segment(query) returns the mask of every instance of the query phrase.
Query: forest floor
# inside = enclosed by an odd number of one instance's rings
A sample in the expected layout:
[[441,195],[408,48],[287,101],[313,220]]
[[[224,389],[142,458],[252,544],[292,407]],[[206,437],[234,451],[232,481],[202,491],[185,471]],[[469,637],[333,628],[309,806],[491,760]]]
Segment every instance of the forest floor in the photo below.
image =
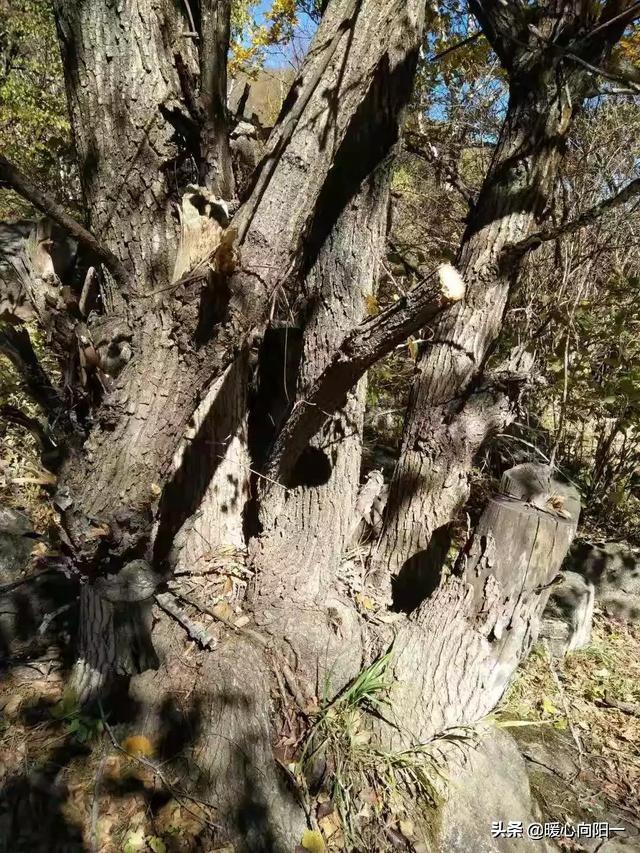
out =
[[640,834],[640,625],[626,623],[596,612],[591,643],[561,660],[551,658],[545,646],[538,644],[532,651],[498,710],[497,717],[514,735],[527,761],[532,789],[546,816],[564,823],[570,818],[591,823],[610,817],[627,825],[629,833]]
[[[155,745],[124,723],[112,729],[103,716],[89,717],[63,706],[64,674],[56,665],[56,649],[10,672],[0,687],[0,849],[10,851],[97,851],[104,852],[220,850],[232,853],[233,847],[201,846],[210,817],[206,809],[183,793],[189,781],[174,778],[171,769],[158,759]],[[497,723],[513,733],[531,767],[551,771],[539,779],[530,771],[532,788],[553,819],[601,818],[602,814],[625,815],[628,824],[640,827],[640,626],[621,623],[597,613],[592,644],[560,661],[552,661],[542,646],[535,647],[495,716]],[[571,750],[575,772],[566,771],[559,759],[556,736]]]

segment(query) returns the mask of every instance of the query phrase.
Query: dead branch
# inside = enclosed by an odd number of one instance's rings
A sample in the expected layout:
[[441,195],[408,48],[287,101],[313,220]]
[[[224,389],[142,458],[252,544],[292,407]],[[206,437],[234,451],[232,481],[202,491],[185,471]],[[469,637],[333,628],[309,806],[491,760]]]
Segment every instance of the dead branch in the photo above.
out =
[[[325,422],[342,404],[347,393],[359,380],[369,368],[405,339],[423,327],[447,307],[465,296],[463,286],[451,288],[444,278],[432,275],[424,282],[411,289],[408,293],[379,315],[367,318],[347,336],[325,369],[308,391],[295,405],[272,450],[267,468],[267,475],[278,482],[286,482],[288,477],[304,448]],[[440,271],[452,269],[445,266]]]
[[186,631],[191,639],[195,640],[203,649],[214,649],[217,644],[216,639],[209,634],[203,627],[192,620],[179,608],[175,602],[175,596],[170,593],[160,593],[154,597],[161,609],[178,622]]
[[43,423],[37,418],[28,415],[17,407],[8,404],[0,406],[0,417],[7,422],[20,426],[28,430],[37,440],[40,446],[41,458],[52,461],[57,461],[60,451],[59,447],[50,435]]
[[638,717],[640,718],[640,703],[634,703],[621,701],[614,698],[609,695],[605,695],[604,699],[602,700],[602,704],[608,707],[616,709],[628,715]]
[[120,260],[109,250],[100,244],[94,236],[83,226],[65,212],[63,208],[34,185],[24,173],[2,155],[0,155],[0,185],[4,184],[10,187],[57,223],[91,253],[102,262],[105,266],[119,282],[124,282],[127,278],[126,270]]
[[25,584],[37,581],[42,577],[46,575],[50,575],[56,572],[53,570],[44,570],[20,579],[0,587],[0,597],[8,594],[14,590]]
[[423,134],[408,132],[404,141],[404,148],[410,153],[421,158],[441,172],[447,182],[460,194],[467,204],[471,206],[475,199],[475,193],[463,183],[456,168],[450,163],[445,162],[439,157],[436,149]]
[[633,180],[617,193],[588,209],[574,219],[555,228],[537,232],[518,242],[505,246],[504,253],[512,257],[537,248],[542,244],[576,232],[594,223],[605,213],[616,208],[625,203],[640,193],[640,177]]

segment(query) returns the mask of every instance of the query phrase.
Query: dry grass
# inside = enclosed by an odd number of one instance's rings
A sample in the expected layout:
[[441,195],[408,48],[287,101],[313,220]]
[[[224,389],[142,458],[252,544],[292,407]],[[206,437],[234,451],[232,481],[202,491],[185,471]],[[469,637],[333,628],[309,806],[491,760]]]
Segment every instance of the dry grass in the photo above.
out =
[[537,646],[521,669],[517,679],[511,687],[497,715],[503,720],[520,721],[543,727],[563,730],[579,743],[582,753],[575,745],[575,754],[582,767],[580,777],[599,793],[607,807],[620,810],[636,823],[640,823],[640,717],[605,704],[608,699],[640,708],[640,626],[616,621],[597,613],[595,618],[592,643],[586,648],[568,655],[564,660],[551,662],[543,646]]

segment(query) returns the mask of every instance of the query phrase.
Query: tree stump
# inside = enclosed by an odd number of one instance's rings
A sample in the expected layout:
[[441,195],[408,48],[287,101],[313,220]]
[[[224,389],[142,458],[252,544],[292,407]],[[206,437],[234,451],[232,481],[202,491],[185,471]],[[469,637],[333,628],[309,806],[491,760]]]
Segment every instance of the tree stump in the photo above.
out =
[[496,662],[505,673],[511,673],[538,637],[543,613],[553,586],[576,533],[580,509],[580,496],[576,489],[555,478],[547,465],[528,463],[514,467],[503,474],[500,492],[491,498],[473,534],[459,558],[457,567],[464,580],[474,588],[474,598],[478,606],[485,600],[488,586],[497,582],[502,603],[501,614],[493,630]]
[[539,634],[543,611],[577,528],[580,503],[579,493],[552,477],[547,467],[528,464],[509,470],[502,479],[502,491],[491,498],[475,530],[459,556],[454,571],[441,579],[438,588],[427,598],[399,633],[394,646],[397,655],[395,673],[399,685],[394,694],[394,705],[407,730],[423,741],[451,727],[476,723],[495,708],[509,684],[519,663],[525,658]]

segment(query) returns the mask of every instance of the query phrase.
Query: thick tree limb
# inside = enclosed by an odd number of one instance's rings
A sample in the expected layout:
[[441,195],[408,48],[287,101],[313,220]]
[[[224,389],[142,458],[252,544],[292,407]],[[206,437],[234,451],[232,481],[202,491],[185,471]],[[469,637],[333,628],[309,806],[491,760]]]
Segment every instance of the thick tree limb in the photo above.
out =
[[625,203],[640,193],[640,177],[630,182],[619,192],[588,209],[574,219],[551,229],[539,231],[520,241],[505,247],[505,253],[511,256],[521,254],[536,248],[541,244],[575,232],[594,223],[606,212],[615,208]]
[[328,417],[340,407],[347,393],[371,366],[409,336],[423,327],[445,308],[464,296],[463,290],[449,290],[446,282],[441,279],[434,281],[433,276],[429,282],[424,282],[411,289],[406,296],[378,315],[367,318],[345,338],[339,349],[303,399],[297,401],[273,448],[268,465],[267,476],[276,482],[285,483],[300,455],[313,435],[319,430]]
[[101,245],[94,236],[83,226],[65,212],[63,208],[37,188],[23,172],[0,154],[0,184],[4,183],[30,202],[64,229],[86,249],[99,259],[118,281],[126,281],[127,275],[124,267],[118,258],[110,251]]
[[234,194],[234,183],[228,132],[227,105],[227,56],[229,47],[231,4],[230,0],[203,0],[200,5],[200,39],[199,48],[200,70],[200,101],[203,120],[201,131],[201,154],[204,173],[204,184],[223,199],[230,200]]
[[485,35],[506,69],[511,67],[515,46],[514,37],[520,34],[524,27],[525,17],[525,11],[524,4],[519,0],[507,3],[502,0],[470,0],[470,8],[477,19]]

